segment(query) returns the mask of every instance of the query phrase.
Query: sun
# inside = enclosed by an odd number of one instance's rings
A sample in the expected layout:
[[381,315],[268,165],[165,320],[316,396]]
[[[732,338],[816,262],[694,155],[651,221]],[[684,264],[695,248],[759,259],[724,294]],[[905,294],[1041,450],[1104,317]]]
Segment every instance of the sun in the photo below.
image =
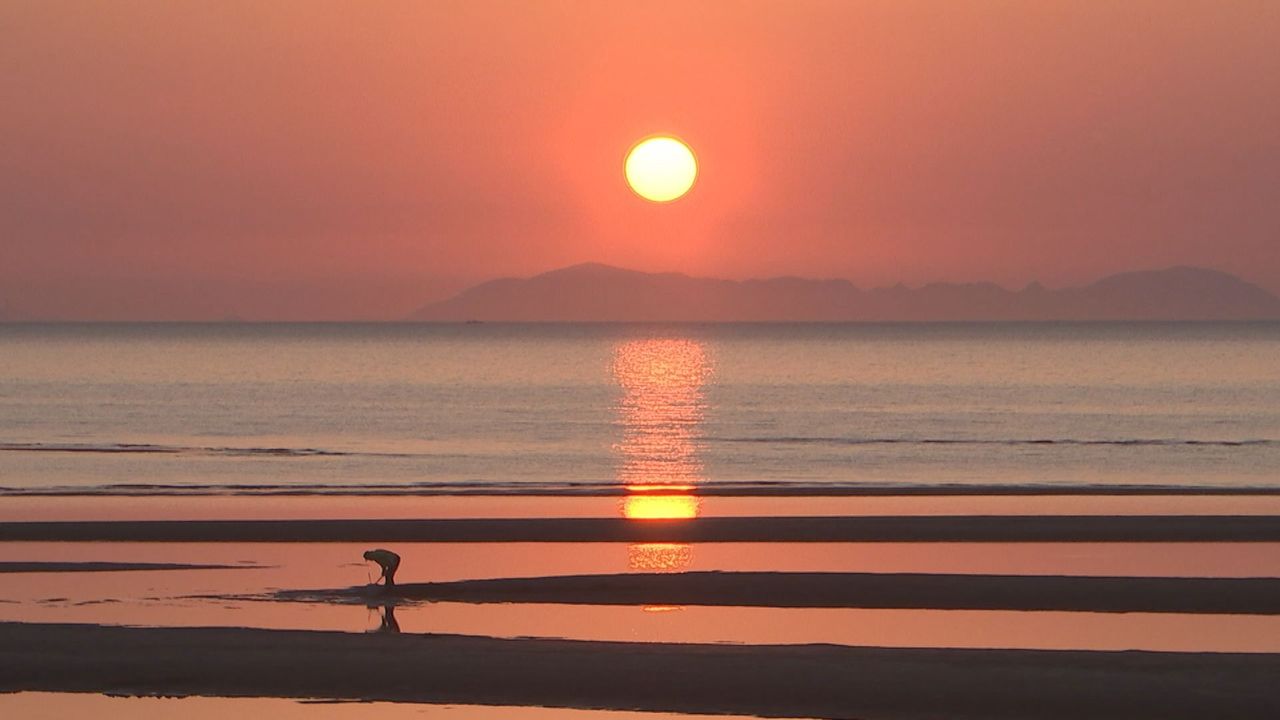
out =
[[682,141],[670,136],[653,136],[640,141],[629,151],[625,163],[625,175],[630,188],[640,196],[650,201],[662,203],[673,201],[685,195],[694,184],[698,171],[697,162],[691,149]]

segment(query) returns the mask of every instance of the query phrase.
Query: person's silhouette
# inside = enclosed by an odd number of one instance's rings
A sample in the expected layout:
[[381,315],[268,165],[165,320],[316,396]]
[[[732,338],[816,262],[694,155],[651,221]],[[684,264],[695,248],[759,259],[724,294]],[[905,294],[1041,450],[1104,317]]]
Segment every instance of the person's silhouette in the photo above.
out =
[[395,574],[399,566],[401,559],[399,555],[391,551],[383,549],[374,549],[363,553],[364,559],[378,564],[382,570],[379,580],[385,579],[385,587],[395,586]]

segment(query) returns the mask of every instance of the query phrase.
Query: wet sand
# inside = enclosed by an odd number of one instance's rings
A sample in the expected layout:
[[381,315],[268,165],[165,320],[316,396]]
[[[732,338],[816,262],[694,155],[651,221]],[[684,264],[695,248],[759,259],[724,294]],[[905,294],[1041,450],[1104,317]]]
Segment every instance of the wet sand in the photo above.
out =
[[349,701],[317,699],[111,696],[87,693],[20,692],[0,695],[0,717],[28,720],[64,720],[78,718],[126,718],[130,720],[225,720],[229,718],[260,718],[272,720],[667,720],[754,720],[748,716],[677,714],[534,707]]
[[[49,565],[50,575],[30,575],[31,598],[51,597],[94,565],[187,569],[186,560],[223,564],[243,558],[283,566],[271,578],[273,586],[338,588],[366,579],[359,552],[375,543],[403,552],[402,579],[438,581],[397,586],[401,599],[458,601],[401,608],[405,630],[442,630],[473,635],[401,635],[190,627],[137,628],[0,622],[0,691],[18,690],[461,703],[842,718],[1108,718],[1275,717],[1280,703],[1280,657],[1271,646],[1249,654],[1213,652],[1193,639],[1168,648],[1185,652],[941,648],[937,636],[903,641],[902,634],[819,645],[763,644],[770,640],[725,635],[738,644],[677,644],[659,641],[612,642],[626,637],[554,632],[583,640],[530,639],[537,625],[521,615],[500,632],[489,619],[453,625],[441,608],[548,608],[553,603],[590,603],[600,607],[701,605],[706,613],[748,612],[876,613],[853,608],[987,609],[1158,613],[1176,633],[1211,625],[1177,624],[1178,612],[1191,619],[1272,622],[1280,613],[1280,580],[1260,563],[1233,570],[1238,577],[1096,577],[1129,572],[1133,547],[1178,556],[1180,563],[1148,574],[1182,574],[1184,546],[1166,543],[1217,542],[1224,568],[1237,553],[1267,553],[1280,536],[1280,516],[1113,515],[780,517],[703,517],[693,521],[642,521],[605,518],[465,518],[426,520],[199,520],[188,522],[0,522],[0,540],[36,541],[8,545],[11,567]],[[610,574],[625,565],[627,546],[609,543],[700,542],[697,552],[750,554],[715,572]],[[367,587],[313,593],[323,604],[245,603],[297,615],[311,607],[337,611],[339,602],[381,605]],[[186,592],[267,592],[261,580],[192,572]],[[175,624],[162,614],[132,621],[86,609],[80,616],[18,616],[15,620]],[[882,557],[903,548],[938,555],[938,567]],[[549,546],[503,544],[555,542],[555,552],[583,553],[596,560],[543,558]],[[252,612],[228,606],[227,625],[255,624]],[[276,552],[320,557],[291,570]],[[474,558],[517,547],[481,572]],[[1023,647],[1013,630],[986,648]],[[979,551],[995,553],[1000,562],[954,560]],[[148,587],[179,579],[181,573],[158,573]],[[1075,554],[1040,565],[1047,551]],[[101,540],[138,541],[134,546],[98,545]],[[212,555],[183,543],[209,541]],[[571,629],[587,621],[566,609]],[[113,574],[95,578],[95,585],[129,577]],[[803,559],[796,568],[769,553]],[[1104,647],[1153,647],[1124,640]],[[1038,562],[1009,560],[1015,549]],[[811,550],[834,554],[819,560],[805,555]],[[1068,640],[1057,647],[1097,647]],[[971,546],[922,543],[977,542]],[[946,617],[948,628],[964,618]]]
[[[601,641],[772,644],[829,643],[850,646],[932,647],[1280,653],[1280,615],[1243,614],[1117,613],[1054,611],[840,608],[702,605],[427,602],[407,601],[396,609],[404,631],[504,637],[537,637]],[[322,543],[63,543],[0,543],[0,561],[191,563],[244,566],[245,571],[0,574],[0,621],[199,627],[243,627],[360,632],[379,627],[378,611],[366,608],[384,601],[263,602],[260,598],[281,588],[350,588],[369,584],[378,571],[359,559],[367,544]],[[688,571],[1125,577],[1280,578],[1280,544],[953,543],[795,544],[719,543],[694,546]],[[404,556],[399,579],[404,583],[629,573],[629,545],[608,543],[512,544],[396,544],[389,546]]]
[[26,690],[136,694],[299,697],[450,703],[498,704],[836,718],[869,717],[891,720],[933,717],[966,718],[1272,718],[1280,704],[1280,655],[1182,653],[849,648],[824,645],[782,646],[686,645],[502,639],[441,635],[367,635],[322,632],[200,628],[138,628],[0,623],[0,691]]
[[722,517],[708,517],[695,520],[630,520],[623,518],[530,518],[399,520],[253,520],[0,522],[0,541],[217,542],[719,542],[1280,542],[1280,516],[1081,516],[1045,515],[1035,516]]
[[281,591],[273,597],[286,600],[366,602],[370,600],[421,600],[481,603],[545,603],[615,605],[708,605],[803,608],[863,608],[1109,612],[1253,614],[1264,615],[1280,614],[1280,578],[1157,578],[869,573],[687,572],[675,574],[634,573],[475,580],[360,587],[326,591]]

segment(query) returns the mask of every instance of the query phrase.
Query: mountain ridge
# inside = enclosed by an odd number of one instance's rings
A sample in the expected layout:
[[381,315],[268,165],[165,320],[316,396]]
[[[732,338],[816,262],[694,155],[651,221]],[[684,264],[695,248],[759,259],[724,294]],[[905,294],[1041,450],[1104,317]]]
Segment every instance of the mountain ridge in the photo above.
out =
[[590,261],[556,269],[526,278],[500,278],[481,283],[445,300],[424,305],[409,317],[416,321],[613,322],[893,321],[1178,320],[1247,320],[1280,319],[1280,299],[1258,286],[1222,271],[1185,265],[1117,273],[1083,285],[1052,290],[1034,281],[1015,291],[990,282],[953,283],[935,282],[913,288],[902,285],[864,289],[843,278],[813,279],[788,276],[734,280],[696,277],[677,272],[650,273]]

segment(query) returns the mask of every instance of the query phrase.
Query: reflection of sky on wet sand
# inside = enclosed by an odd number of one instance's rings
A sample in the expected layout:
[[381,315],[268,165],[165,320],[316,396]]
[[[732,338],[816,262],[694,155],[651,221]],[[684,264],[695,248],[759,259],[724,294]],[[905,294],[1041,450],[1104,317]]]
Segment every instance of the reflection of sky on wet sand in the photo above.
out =
[[16,615],[25,620],[198,627],[259,627],[284,629],[450,634],[516,638],[561,638],[592,641],[769,644],[833,644],[858,646],[1246,652],[1280,652],[1280,616],[924,610],[766,608],[748,607],[650,606],[640,613],[635,606],[609,606],[507,603],[475,604],[444,602],[397,606],[392,629],[383,608],[317,603],[187,600],[176,598],[148,604],[123,603],[80,607],[63,604],[59,607],[30,606]]
[[[647,606],[641,614],[632,606],[437,603],[398,607],[397,617],[404,633],[434,633],[635,642],[777,644],[833,644],[859,646],[1116,650],[1258,652],[1280,652],[1280,616],[1187,614],[854,609],[669,606]],[[363,626],[371,631],[379,627],[379,614],[370,612]]]
[[[897,610],[736,608],[687,606],[679,612],[639,611],[633,606],[428,603],[398,606],[394,617],[404,633],[447,633],[636,641],[774,643],[822,642],[857,645],[1247,651],[1280,651],[1280,616]],[[272,588],[330,588],[366,584],[371,575],[360,557],[364,545],[337,543],[301,544],[0,543],[0,560],[129,561],[234,563],[246,559],[274,567],[263,569],[94,573],[26,573],[0,576],[0,620],[184,626],[244,626],[364,632],[378,630],[384,622],[380,607],[188,597],[260,594]],[[715,543],[700,545],[695,553],[679,546],[656,553],[649,562],[664,562],[673,554],[690,552],[680,563],[687,569],[735,571],[944,572],[1010,574],[1260,576],[1280,577],[1280,543],[1169,544],[1117,543],[879,543],[875,544]],[[396,546],[406,560],[400,574],[404,582],[619,572],[618,558],[629,551],[623,543],[513,543],[437,544],[411,543]]]
[[[704,345],[696,340],[677,338],[649,338],[622,342],[615,347],[612,373],[622,392],[617,408],[622,440],[614,448],[620,459],[616,479],[629,493],[621,502],[621,513],[626,518],[639,521],[696,519],[700,512],[700,500],[693,492],[705,474],[699,454],[706,403],[703,387],[713,370]],[[688,544],[664,543],[642,543],[629,546],[627,568],[638,572],[677,572],[688,568],[692,560],[692,549]]]
[[273,698],[192,698],[119,697],[88,694],[25,693],[0,695],[0,716],[36,720],[63,720],[67,718],[126,717],[134,720],[167,720],[178,717],[188,720],[219,720],[234,716],[272,718],[282,720],[301,718],[308,720],[397,720],[401,718],[456,720],[488,720],[499,717],[509,720],[695,720],[703,719],[732,720],[735,716],[714,716],[642,712],[585,710],[557,708],[462,705],[438,705],[414,703],[303,701]]

